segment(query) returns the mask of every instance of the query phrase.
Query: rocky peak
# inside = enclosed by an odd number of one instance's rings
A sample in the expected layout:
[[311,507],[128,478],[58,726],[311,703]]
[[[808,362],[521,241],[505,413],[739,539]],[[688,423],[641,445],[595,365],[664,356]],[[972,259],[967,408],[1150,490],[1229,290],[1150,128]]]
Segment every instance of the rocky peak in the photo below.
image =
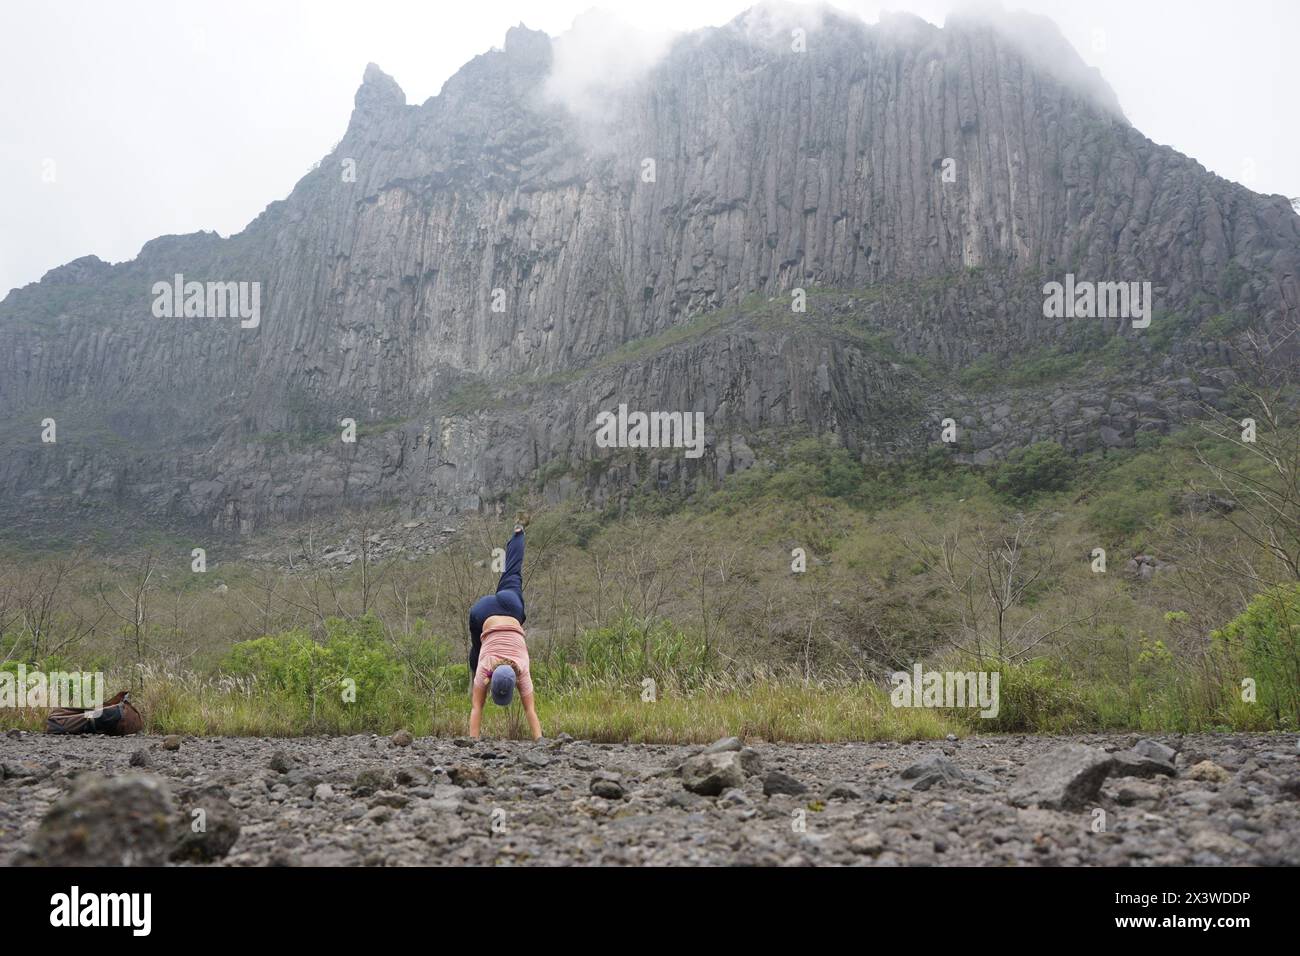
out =
[[362,83],[355,96],[354,103],[356,111],[364,113],[384,113],[406,105],[406,95],[395,80],[374,63],[369,63],[365,69]]
[[[1200,323],[1230,315],[1267,329],[1295,315],[1300,296],[1300,221],[1283,198],[1255,196],[1123,123],[1113,95],[1042,18],[957,15],[943,29],[908,16],[871,26],[825,10],[765,4],[727,26],[685,36],[619,90],[596,68],[597,95],[614,119],[595,134],[537,94],[565,54],[542,33],[515,26],[501,48],[474,58],[418,109],[379,67],[367,67],[345,153],[356,162],[357,179],[311,174],[238,236],[167,236],[147,243],[138,261],[111,266],[81,259],[0,304],[0,403],[33,412],[77,405],[105,421],[52,448],[32,444],[30,432],[0,455],[0,505],[50,493],[49,507],[24,513],[78,513],[85,498],[122,499],[153,513],[240,531],[345,506],[404,502],[417,513],[479,509],[533,480],[551,497],[615,495],[620,484],[647,478],[644,464],[612,465],[592,441],[591,421],[611,405],[705,414],[708,450],[698,464],[670,455],[650,465],[661,485],[706,482],[753,464],[752,437],[775,428],[830,435],[857,453],[899,455],[925,450],[949,415],[970,435],[970,460],[984,465],[1027,443],[1051,438],[1071,449],[1132,446],[1140,433],[1166,431],[1227,388],[1231,343],[1198,339]],[[149,283],[172,276],[261,282],[261,324],[252,332],[229,320],[160,322],[149,314]],[[1150,282],[1159,338],[1121,322],[1045,320],[1042,287],[1070,272],[1093,281]],[[1082,369],[1112,337],[1122,336],[1124,371],[1102,382],[1054,380],[1027,397],[995,380],[981,397],[957,391],[958,374],[980,363],[995,370],[1050,353]],[[354,445],[331,438],[344,416],[375,427]],[[806,316],[790,312],[793,289],[814,289]]]
[[49,283],[53,285],[64,284],[74,284],[87,281],[91,281],[109,271],[111,267],[95,255],[87,255],[50,270],[40,279],[41,283]]
[[529,67],[544,69],[549,68],[552,56],[552,40],[545,32],[530,29],[522,23],[507,30],[504,47],[505,56],[512,62]]
[[1114,117],[1127,122],[1115,92],[1096,68],[1088,65],[1061,32],[1056,23],[1047,17],[1022,11],[1008,11],[996,6],[971,8],[953,13],[945,22],[944,31],[972,33],[990,32],[1020,53],[1035,69],[1051,76],[1063,85],[1082,94],[1094,105]]

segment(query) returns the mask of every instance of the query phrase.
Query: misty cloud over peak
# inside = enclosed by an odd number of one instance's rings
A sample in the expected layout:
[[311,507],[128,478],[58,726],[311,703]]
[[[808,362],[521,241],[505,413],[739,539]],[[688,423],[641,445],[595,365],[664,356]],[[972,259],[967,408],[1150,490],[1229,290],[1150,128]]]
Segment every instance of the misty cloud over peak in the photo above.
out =
[[550,72],[541,94],[545,102],[563,107],[583,123],[598,125],[616,121],[620,96],[647,78],[678,42],[705,43],[720,35],[739,36],[745,43],[768,50],[789,51],[794,43],[805,42],[827,28],[859,31],[882,42],[922,44],[940,41],[945,30],[988,30],[1020,52],[1035,68],[1077,92],[1100,110],[1127,122],[1115,92],[1097,69],[1087,65],[1050,17],[1018,11],[1008,11],[999,4],[973,4],[950,14],[942,29],[911,13],[886,11],[875,24],[828,4],[800,4],[770,0],[754,5],[723,26],[684,33],[641,29],[607,10],[593,9],[576,17],[570,29],[554,39],[519,26],[511,30],[506,43],[507,52],[528,43],[535,56],[551,55]]
[[617,117],[612,98],[615,94],[644,79],[667,52],[678,34],[671,31],[655,31],[640,29],[607,10],[594,9],[578,16],[569,30],[551,41],[552,65],[541,95],[549,102],[562,105],[582,121],[608,122]]
[[1115,92],[1097,68],[1087,65],[1050,17],[1021,11],[1009,11],[995,3],[974,3],[951,14],[945,22],[945,29],[989,28],[1014,45],[1033,65],[1067,86],[1078,91],[1096,106],[1122,120],[1127,121]]

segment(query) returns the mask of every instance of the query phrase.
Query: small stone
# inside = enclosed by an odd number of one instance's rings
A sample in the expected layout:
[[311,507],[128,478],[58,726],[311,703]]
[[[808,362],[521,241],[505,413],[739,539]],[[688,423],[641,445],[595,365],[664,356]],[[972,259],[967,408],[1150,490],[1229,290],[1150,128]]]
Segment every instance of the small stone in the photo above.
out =
[[395,778],[391,771],[383,768],[372,768],[362,769],[353,780],[353,792],[355,796],[368,797],[381,790],[392,790],[396,785]]
[[862,799],[862,793],[855,787],[843,781],[831,783],[823,793],[822,799],[826,801],[835,800],[850,800],[854,801]]
[[989,781],[966,773],[955,763],[946,756],[936,754],[932,754],[902,770],[899,776],[898,785],[916,791],[925,791],[937,786],[958,785],[986,785]]
[[1247,790],[1239,786],[1225,788],[1219,796],[1220,801],[1230,807],[1241,810],[1250,810],[1254,804],[1253,799]]
[[1146,778],[1158,776],[1176,776],[1176,770],[1173,762],[1143,755],[1135,751],[1114,753],[1110,775],[1120,777],[1124,776]]
[[869,830],[851,839],[849,846],[850,850],[858,855],[877,856],[883,851],[884,844],[881,836],[873,830]]
[[430,770],[419,766],[401,767],[395,771],[395,782],[402,786],[424,786],[431,782],[433,774]]
[[179,735],[169,735],[164,737],[162,744],[162,748],[167,751],[179,751],[181,747],[182,739]]
[[708,754],[712,754],[742,750],[742,743],[739,738],[733,736],[720,739],[715,742],[704,749],[703,753]]
[[285,752],[281,750],[278,750],[273,753],[269,763],[270,769],[282,774],[288,773],[293,767],[293,763]]
[[1160,800],[1161,792],[1158,786],[1138,781],[1125,784],[1119,788],[1116,797],[1117,802],[1123,805],[1128,806],[1143,802]]
[[152,759],[147,750],[142,748],[134,751],[129,759],[129,764],[131,767],[144,768],[149,768],[152,764]]
[[678,791],[670,794],[665,800],[665,804],[669,807],[686,810],[692,810],[704,802],[704,798],[698,794],[688,791]]
[[713,753],[703,753],[689,759],[683,764],[681,770],[683,785],[686,789],[703,796],[715,796],[732,787],[743,787],[745,775],[739,752],[735,750]]
[[808,787],[792,776],[781,771],[775,770],[768,772],[764,778],[763,785],[763,792],[768,796],[779,794],[795,796],[802,795],[808,791]]
[[589,782],[589,790],[593,795],[610,800],[621,800],[625,795],[625,788],[621,775],[605,771],[598,771],[591,778]]
[[541,769],[548,766],[551,762],[551,758],[545,753],[536,749],[532,749],[524,751],[520,758],[520,762],[529,767]]
[[1249,846],[1241,841],[1230,836],[1210,829],[1205,829],[1195,833],[1187,844],[1190,849],[1208,852],[1221,856],[1229,856],[1249,850]]
[[750,805],[750,801],[748,796],[743,789],[736,788],[731,788],[722,793],[718,801],[720,805],[732,807],[746,807]]
[[314,788],[313,795],[314,802],[325,802],[331,800],[335,797],[335,791],[331,784],[327,783],[321,783]]
[[1159,742],[1148,738],[1138,740],[1131,749],[1139,755],[1164,762],[1173,765],[1177,755],[1177,750]]
[[1231,780],[1231,774],[1225,769],[1209,760],[1203,760],[1190,768],[1185,775],[1187,779],[1204,782],[1210,782],[1225,783]]
[[1008,799],[1014,806],[1025,807],[1036,805],[1043,809],[1064,810],[1082,809],[1095,803],[1099,791],[1113,765],[1112,755],[1086,745],[1070,743],[1054,748],[1029,761],[1008,794]]
[[452,783],[459,787],[465,788],[474,787],[486,787],[490,786],[488,775],[484,768],[465,765],[455,765],[448,769],[448,776]]
[[411,733],[404,729],[400,729],[392,735],[391,740],[392,745],[397,747],[404,748],[411,746],[414,739]]
[[[235,810],[222,790],[210,790],[182,800],[176,832],[180,835],[170,855],[171,860],[180,862],[211,863],[228,855],[240,836],[241,826]],[[201,819],[202,827],[197,826]]]

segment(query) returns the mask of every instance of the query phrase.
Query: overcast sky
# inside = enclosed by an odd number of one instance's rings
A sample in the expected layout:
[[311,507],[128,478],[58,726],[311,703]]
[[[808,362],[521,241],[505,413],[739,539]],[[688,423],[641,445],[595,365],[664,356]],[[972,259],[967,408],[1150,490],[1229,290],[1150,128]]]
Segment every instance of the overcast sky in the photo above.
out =
[[[646,30],[684,30],[725,23],[752,4],[740,0],[226,0],[9,0],[0,14],[0,295],[86,253],[114,262],[132,258],[153,236],[215,229],[224,236],[240,231],[270,202],[287,195],[297,180],[342,136],[366,62],[376,62],[402,86],[409,103],[424,102],[470,57],[502,44],[507,28],[521,21],[554,36],[565,32],[582,12],[599,6]],[[1005,0],[1005,8],[1033,10],[1052,17],[1087,62],[1102,70],[1132,123],[1151,138],[1194,157],[1215,172],[1262,192],[1300,196],[1299,2],[1286,0]],[[882,9],[912,12],[940,25],[957,0],[840,0],[832,5],[874,22]]]

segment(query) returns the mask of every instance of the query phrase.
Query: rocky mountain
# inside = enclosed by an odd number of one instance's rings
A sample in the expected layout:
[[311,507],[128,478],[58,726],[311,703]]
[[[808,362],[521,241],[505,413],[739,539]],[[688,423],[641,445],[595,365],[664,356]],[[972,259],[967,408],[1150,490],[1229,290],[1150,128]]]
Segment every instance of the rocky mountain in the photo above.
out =
[[[1033,440],[1054,439],[1073,449],[1130,445],[1220,401],[1233,380],[1234,332],[1277,329],[1300,316],[1300,218],[1285,198],[1258,195],[1147,139],[1126,120],[1112,92],[1046,21],[1021,15],[953,16],[942,29],[903,15],[871,26],[828,11],[801,24],[778,8],[757,7],[723,27],[683,35],[642,75],[596,91],[597,110],[579,110],[553,94],[559,43],[520,25],[500,48],[475,58],[418,107],[375,65],[367,67],[347,130],[332,153],[238,235],[161,236],[121,265],[85,256],[0,302],[0,491],[9,511],[88,516],[101,506],[238,532],[341,507],[395,504],[407,515],[482,509],[523,485],[603,503],[641,481],[685,489],[752,465],[770,438],[815,431],[868,456],[901,456],[939,444],[942,419],[953,418],[961,436],[951,453],[981,464]],[[704,413],[704,455],[598,448],[592,423],[624,403],[632,409]],[[1150,283],[1154,308],[1147,328],[1125,318],[1045,318],[1044,283]],[[257,318],[167,316],[174,282],[256,284]],[[343,418],[357,422],[356,442],[342,441]],[[45,419],[55,420],[57,442],[42,441]]]

